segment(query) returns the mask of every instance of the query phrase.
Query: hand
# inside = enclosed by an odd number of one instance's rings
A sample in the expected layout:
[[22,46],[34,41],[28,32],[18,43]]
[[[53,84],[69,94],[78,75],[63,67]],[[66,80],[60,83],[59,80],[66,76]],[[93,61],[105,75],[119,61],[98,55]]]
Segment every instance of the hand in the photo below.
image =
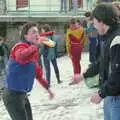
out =
[[49,39],[47,40],[45,40],[41,43],[49,47],[55,47],[56,43],[53,41]]
[[100,97],[98,92],[94,94],[91,98],[91,102],[95,104],[99,104],[102,100],[102,98]]
[[54,95],[50,89],[48,89],[49,97],[51,99],[55,98],[54,97]]

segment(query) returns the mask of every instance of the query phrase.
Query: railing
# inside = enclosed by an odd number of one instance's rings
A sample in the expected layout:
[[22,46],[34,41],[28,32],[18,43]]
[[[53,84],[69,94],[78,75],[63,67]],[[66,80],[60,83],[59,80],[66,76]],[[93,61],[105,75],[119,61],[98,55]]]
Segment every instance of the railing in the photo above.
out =
[[78,5],[77,3],[75,8],[69,8],[72,6],[69,4],[67,4],[67,12],[61,12],[60,14],[60,0],[44,0],[44,3],[43,0],[27,0],[27,3],[21,4],[20,2],[20,6],[16,1],[17,0],[7,0],[7,3],[6,1],[5,3],[6,0],[0,0],[0,15],[25,15],[29,17],[34,16],[44,15],[45,16],[54,15],[58,16],[61,15],[65,16],[63,15],[78,15],[78,14],[80,15],[84,13],[85,12],[84,7],[82,4]]

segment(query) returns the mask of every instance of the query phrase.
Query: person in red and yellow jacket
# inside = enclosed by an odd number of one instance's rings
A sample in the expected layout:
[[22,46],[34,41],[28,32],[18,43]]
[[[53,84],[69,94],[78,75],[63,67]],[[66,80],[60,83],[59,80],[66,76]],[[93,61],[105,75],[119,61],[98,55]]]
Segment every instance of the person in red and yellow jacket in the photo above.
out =
[[80,66],[81,53],[83,49],[85,41],[85,35],[83,27],[81,27],[79,23],[76,21],[78,20],[73,18],[70,20],[69,27],[67,30],[66,37],[66,46],[68,54],[70,57],[73,65],[74,75],[72,80],[73,80],[71,84],[70,82],[70,86],[72,84],[74,84],[78,83],[80,74],[81,72],[81,64]]
[[15,44],[11,50],[9,59],[5,76],[4,81],[3,100],[5,106],[12,120],[33,120],[31,107],[29,101],[27,94],[29,92],[32,90],[34,79],[36,78],[41,85],[48,91],[50,98],[53,98],[54,95],[50,89],[49,90],[47,79],[46,81],[43,77],[43,73],[41,67],[38,63],[38,48],[41,43],[42,45],[42,41],[45,40],[49,39],[44,37],[39,37],[39,32],[36,24],[34,23],[28,23],[24,25],[22,30],[21,33],[21,41]]

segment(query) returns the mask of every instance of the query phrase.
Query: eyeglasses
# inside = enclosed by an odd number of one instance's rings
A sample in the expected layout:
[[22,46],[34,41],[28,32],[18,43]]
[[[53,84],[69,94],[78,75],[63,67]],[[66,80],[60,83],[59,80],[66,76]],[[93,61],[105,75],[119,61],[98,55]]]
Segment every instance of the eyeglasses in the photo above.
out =
[[35,34],[39,34],[39,31],[35,30],[33,30],[29,31]]
[[39,31],[36,29],[31,29],[27,32],[30,32],[35,34],[39,34]]

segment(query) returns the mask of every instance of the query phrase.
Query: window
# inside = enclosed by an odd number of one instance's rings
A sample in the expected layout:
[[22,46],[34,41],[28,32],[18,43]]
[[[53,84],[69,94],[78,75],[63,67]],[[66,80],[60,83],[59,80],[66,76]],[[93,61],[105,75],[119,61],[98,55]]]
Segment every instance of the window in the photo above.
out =
[[16,9],[21,8],[23,8],[28,6],[28,0],[16,0]]

